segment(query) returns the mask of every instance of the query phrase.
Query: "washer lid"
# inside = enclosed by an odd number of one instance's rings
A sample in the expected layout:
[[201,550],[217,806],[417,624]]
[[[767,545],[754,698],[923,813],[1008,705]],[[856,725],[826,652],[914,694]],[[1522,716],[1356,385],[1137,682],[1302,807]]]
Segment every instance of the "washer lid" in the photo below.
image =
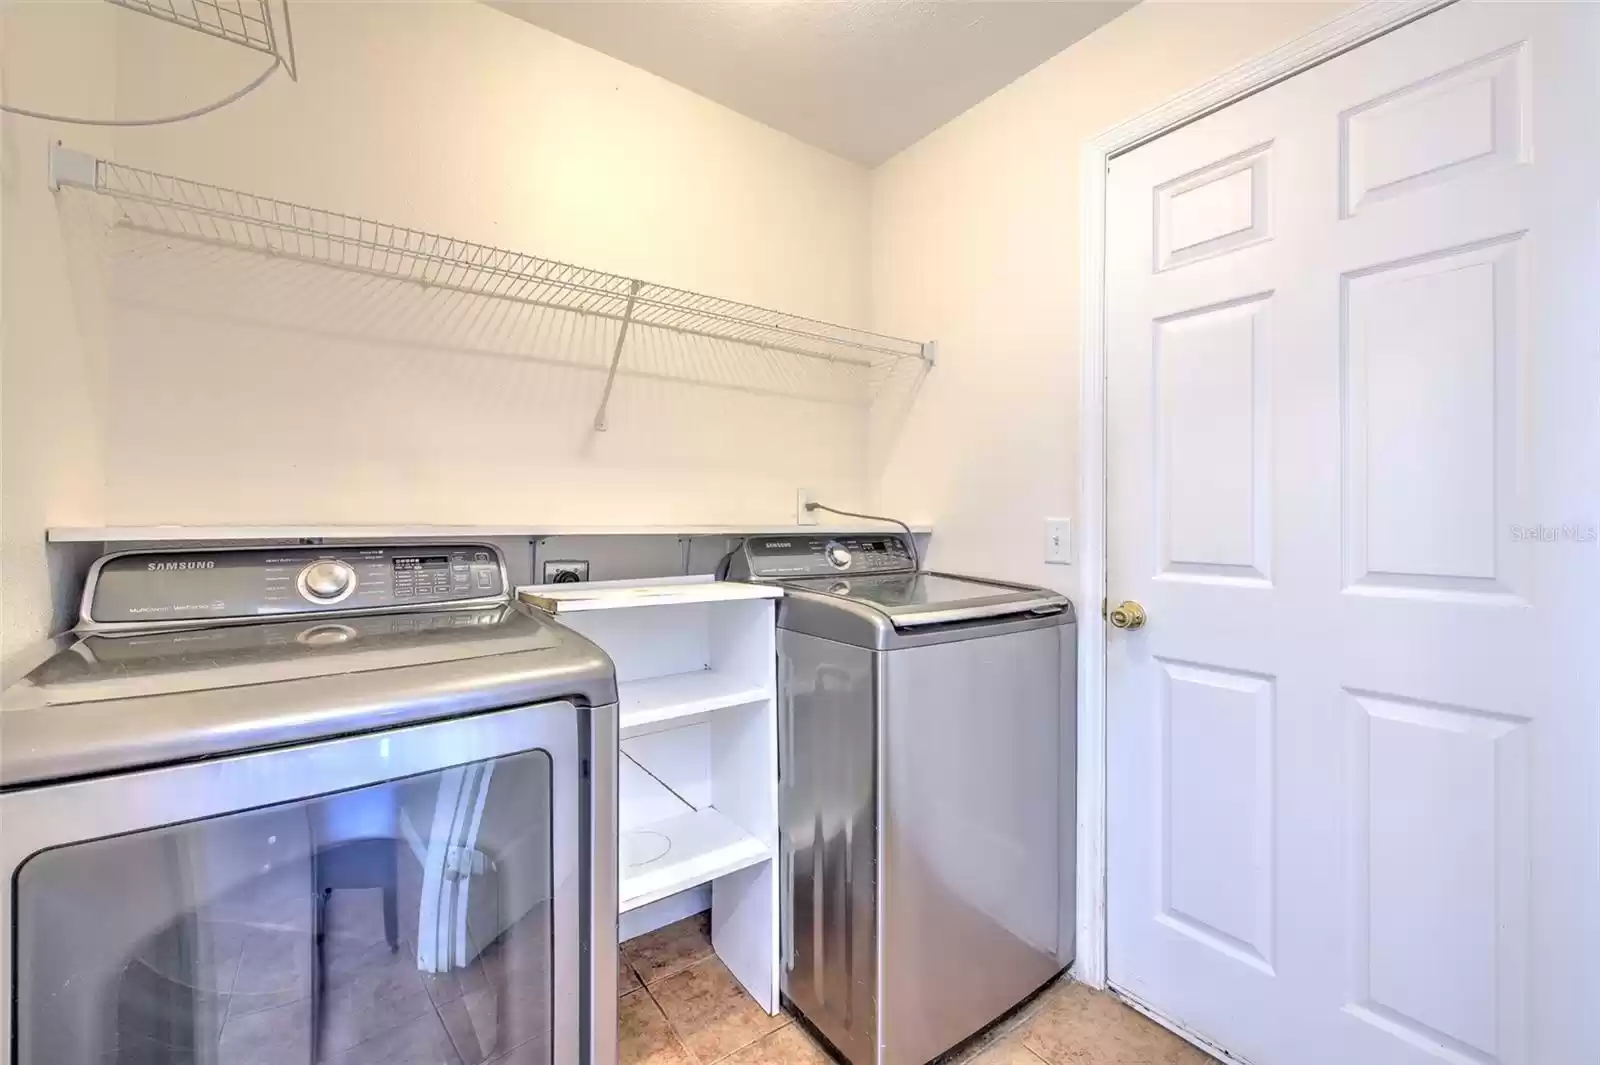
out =
[[870,606],[888,617],[895,629],[903,631],[934,625],[1026,614],[1038,615],[1060,613],[1069,607],[1068,597],[1046,589],[991,580],[934,573],[904,573],[853,577],[788,579],[784,586],[844,598]]
[[7,706],[73,704],[219,690],[338,674],[384,670],[515,652],[553,649],[560,643],[557,631],[508,606],[426,612],[304,619],[132,633],[118,636],[82,633],[68,648],[44,661],[7,692]]
[[611,661],[589,640],[522,607],[505,605],[444,611],[319,618],[120,635],[61,636],[56,652],[0,694],[0,788],[220,755],[540,702],[566,700],[578,705],[607,705],[617,698]]

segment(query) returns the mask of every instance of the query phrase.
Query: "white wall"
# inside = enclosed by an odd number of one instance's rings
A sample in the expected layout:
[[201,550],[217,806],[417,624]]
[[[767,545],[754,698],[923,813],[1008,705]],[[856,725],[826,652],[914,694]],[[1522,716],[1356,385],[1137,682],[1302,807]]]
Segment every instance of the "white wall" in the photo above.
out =
[[[615,332],[593,321],[316,270],[134,238],[120,245],[115,304],[106,502],[108,521],[418,520],[611,522],[784,520],[800,477],[819,479],[850,496],[864,488],[848,462],[848,444],[865,430],[858,412],[758,394],[792,367],[767,367],[765,376],[710,369],[718,383],[753,386],[745,392],[627,376],[617,384],[609,433],[590,430]],[[657,79],[478,4],[298,4],[294,10],[300,84],[280,83],[213,118],[117,138],[123,162],[845,322],[864,321],[867,178],[861,170]],[[154,109],[179,97],[138,62],[154,37],[183,37],[184,59],[164,64],[189,85],[207,57],[236,71],[213,77],[211,93],[239,79],[236,59],[145,19],[123,34],[118,101],[126,111]],[[623,367],[675,379],[706,351],[669,337],[635,334]],[[745,446],[763,429],[786,441],[821,423],[830,444],[776,458]],[[193,447],[200,426],[213,443]]]
[[[520,250],[849,324],[866,324],[869,189],[866,171],[651,76],[477,3],[295,3],[298,84],[280,75],[232,107],[179,125],[101,133],[5,116],[5,307],[32,306],[29,328],[6,323],[4,432],[6,585],[2,652],[47,627],[39,547],[46,524],[336,521],[653,523],[792,520],[795,487],[809,485],[849,504],[865,501],[868,480],[857,464],[867,424],[852,384],[786,357],[753,357],[637,330],[624,357],[607,434],[590,429],[615,329],[564,315],[118,229],[104,248],[60,222],[94,198],[70,190],[52,202],[44,184],[43,147],[52,136],[135,166]],[[263,69],[265,57],[115,9],[109,54],[86,53],[62,12],[110,5],[48,3],[7,30],[7,96],[34,106],[129,117],[178,111],[221,96]],[[74,330],[73,287],[60,275],[70,259],[108,262],[103,352],[85,364],[50,330]],[[114,81],[93,100],[62,90],[87,70]]]
[[1343,5],[1262,2],[1250,3],[1146,2],[1111,22],[877,169],[872,178],[872,304],[874,328],[887,332],[939,338],[939,366],[924,382],[877,486],[875,502],[883,510],[934,522],[931,564],[946,570],[975,572],[1049,585],[1078,597],[1077,568],[1044,564],[1044,517],[1076,515],[1079,489],[1078,432],[1079,169],[1081,145],[1099,133],[1331,18]]
[[[100,519],[102,500],[102,436],[95,384],[104,354],[103,265],[95,236],[104,221],[93,204],[58,212],[45,182],[49,138],[60,133],[41,122],[0,117],[0,616],[0,656],[44,631],[65,589],[52,589],[42,531],[46,524]],[[115,9],[108,4],[0,4],[0,96],[11,105],[107,116],[115,109]],[[84,128],[76,134],[87,150],[110,150],[112,137],[106,131]]]
[[[937,523],[933,563],[1074,588],[1074,571],[1042,564],[1042,518],[1076,511],[1077,158],[1082,140],[1325,19],[1335,7],[1297,4],[1143,4],[870,174],[689,93],[476,3],[296,3],[300,82],[279,78],[230,109],[176,126],[107,132],[2,118],[4,256],[3,490],[3,655],[48,628],[51,603],[41,543],[47,524],[336,521],[565,522],[787,521],[795,487]],[[870,436],[856,406],[773,396],[781,391],[836,398],[850,383],[801,377],[793,365],[699,353],[657,336],[630,346],[606,435],[588,430],[612,334],[556,315],[125,231],[101,239],[91,198],[44,191],[44,146],[53,136],[131,164],[541,254],[939,343],[941,361],[909,401],[880,408],[870,435],[891,457],[865,474],[859,462]],[[232,89],[260,69],[262,58],[101,4],[7,4],[4,85],[7,98],[28,105],[126,117],[183,109]]]

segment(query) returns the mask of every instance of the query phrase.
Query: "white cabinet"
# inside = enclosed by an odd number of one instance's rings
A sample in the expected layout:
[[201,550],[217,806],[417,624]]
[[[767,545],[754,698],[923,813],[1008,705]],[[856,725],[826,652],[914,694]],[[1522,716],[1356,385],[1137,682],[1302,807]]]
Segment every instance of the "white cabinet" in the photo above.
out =
[[557,614],[561,623],[591,638],[613,658],[618,674],[620,713],[619,830],[619,916],[635,933],[703,908],[703,898],[686,899],[683,893],[709,889],[713,944],[719,956],[754,999],[771,1013],[778,1008],[777,749],[774,601],[781,589],[695,578],[654,581],[549,585],[521,589],[522,600]]

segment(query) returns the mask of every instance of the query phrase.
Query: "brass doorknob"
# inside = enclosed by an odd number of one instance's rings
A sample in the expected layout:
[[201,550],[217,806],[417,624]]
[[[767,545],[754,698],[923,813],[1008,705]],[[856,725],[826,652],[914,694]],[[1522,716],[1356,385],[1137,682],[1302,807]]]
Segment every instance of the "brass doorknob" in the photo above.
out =
[[1110,610],[1108,617],[1111,625],[1116,628],[1131,631],[1140,629],[1146,624],[1147,616],[1142,606],[1136,602],[1129,600]]

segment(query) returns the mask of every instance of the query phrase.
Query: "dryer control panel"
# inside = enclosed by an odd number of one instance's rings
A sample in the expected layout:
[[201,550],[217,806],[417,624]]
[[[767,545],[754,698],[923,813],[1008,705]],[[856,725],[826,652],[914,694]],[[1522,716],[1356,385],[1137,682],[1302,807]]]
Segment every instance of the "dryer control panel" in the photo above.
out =
[[730,561],[729,577],[733,579],[781,579],[856,574],[911,572],[915,566],[903,534],[887,535],[789,536],[751,537]]
[[196,622],[312,614],[359,613],[507,601],[509,590],[503,558],[494,546],[474,543],[417,543],[364,546],[299,546],[143,551],[109,555],[96,562],[89,575],[82,606],[80,627]]

